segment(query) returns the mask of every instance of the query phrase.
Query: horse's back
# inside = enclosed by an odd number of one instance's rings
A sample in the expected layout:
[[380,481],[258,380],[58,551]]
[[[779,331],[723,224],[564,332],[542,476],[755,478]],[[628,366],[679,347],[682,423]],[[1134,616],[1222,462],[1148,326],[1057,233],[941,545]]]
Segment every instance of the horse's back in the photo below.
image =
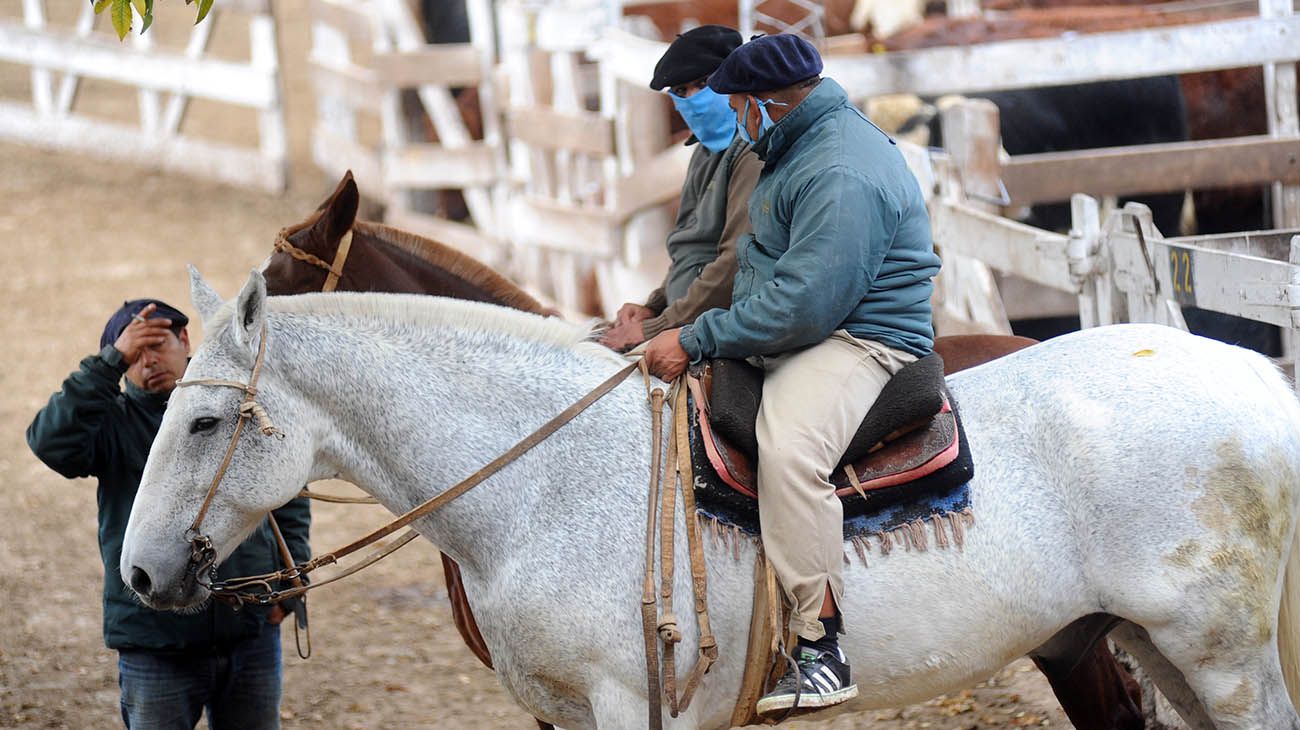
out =
[[[1045,515],[1060,544],[1072,543],[1085,574],[1107,576],[1097,585],[1146,586],[1142,591],[1122,592],[1130,614],[1162,615],[1187,597],[1188,581],[1202,569],[1223,572],[1224,552],[1249,540],[1258,559],[1245,568],[1273,570],[1269,563],[1287,547],[1300,484],[1300,405],[1279,370],[1258,353],[1157,325],[1120,325],[1066,335],[949,379],[961,409],[976,464],[975,507],[983,489],[998,490],[1012,483],[1027,493],[1007,495],[1010,504],[1022,506],[1029,520],[1043,504],[1057,505]],[[1168,573],[1153,575],[1151,565],[1174,566]],[[1100,594],[1104,606],[1116,597]]]

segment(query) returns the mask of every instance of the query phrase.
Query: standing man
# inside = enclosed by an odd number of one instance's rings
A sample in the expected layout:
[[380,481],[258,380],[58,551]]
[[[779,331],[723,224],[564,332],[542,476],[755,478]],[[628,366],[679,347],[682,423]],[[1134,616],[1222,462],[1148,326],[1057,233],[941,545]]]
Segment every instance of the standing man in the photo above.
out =
[[709,88],[706,81],[729,54],[743,43],[738,31],[719,25],[704,25],[677,36],[657,64],[650,87],[655,90],[667,89],[674,105],[693,133],[686,143],[699,145],[692,155],[682,190],[677,224],[666,240],[671,263],[663,284],[650,295],[645,304],[627,303],[618,311],[615,324],[602,338],[602,344],[620,351],[628,350],[667,329],[689,324],[706,309],[729,307],[736,270],[736,241],[749,232],[748,203],[762,165],[747,142],[738,136],[734,115],[726,98]]
[[[28,446],[47,465],[67,478],[93,476],[98,479],[98,536],[104,568],[103,627],[106,646],[119,652],[120,707],[124,724],[133,730],[193,730],[206,709],[211,730],[262,730],[278,728],[281,693],[281,651],[279,625],[286,614],[281,605],[236,610],[211,601],[196,613],[181,614],[154,611],[141,605],[123,582],[118,570],[123,536],[145,463],[170,395],[186,367],[189,354],[188,317],[159,300],[144,299],[125,302],[104,327],[99,352],[84,359],[27,429]],[[280,551],[267,521],[221,565],[220,577],[264,574],[281,568]],[[295,561],[308,560],[309,507],[302,497],[273,512]]]
[[756,707],[762,715],[794,707],[816,708],[842,703],[858,694],[837,639],[842,627],[842,506],[828,479],[861,422],[888,380],[906,364],[931,352],[933,342],[930,297],[940,262],[933,249],[927,212],[918,183],[891,139],[854,108],[837,82],[819,77],[823,63],[813,46],[795,35],[775,35],[756,39],[734,51],[709,79],[710,88],[729,96],[744,138],[756,140],[754,150],[765,164],[748,208],[754,232],[739,243],[739,272],[730,309],[706,311],[691,325],[661,333],[649,343],[645,355],[652,372],[663,378],[676,377],[689,365],[711,358],[748,358],[767,371],[757,424],[760,519],[764,548],[793,608],[797,664]]

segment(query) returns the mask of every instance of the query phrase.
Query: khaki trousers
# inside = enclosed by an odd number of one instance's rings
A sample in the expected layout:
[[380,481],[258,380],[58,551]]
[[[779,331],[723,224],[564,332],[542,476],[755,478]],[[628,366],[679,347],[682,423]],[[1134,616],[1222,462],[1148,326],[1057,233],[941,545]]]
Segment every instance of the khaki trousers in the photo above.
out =
[[792,628],[803,638],[816,641],[826,633],[818,619],[828,584],[837,606],[842,605],[843,582],[841,572],[843,560],[842,506],[829,479],[866,414],[892,375],[917,357],[872,341],[856,339],[841,329],[820,343],[800,351],[750,360],[766,371],[756,431],[759,449],[758,484],[762,539],[765,552],[793,607]]

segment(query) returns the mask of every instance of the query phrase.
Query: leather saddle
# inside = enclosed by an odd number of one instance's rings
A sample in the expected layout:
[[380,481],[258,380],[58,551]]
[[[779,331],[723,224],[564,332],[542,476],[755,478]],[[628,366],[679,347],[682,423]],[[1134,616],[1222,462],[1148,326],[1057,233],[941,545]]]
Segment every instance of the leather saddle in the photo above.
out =
[[[945,386],[942,357],[934,353],[905,366],[889,381],[859,427],[831,480],[844,504],[846,517],[859,514],[880,503],[884,493],[951,488],[968,483],[973,475],[973,467],[956,408]],[[731,495],[714,494],[707,478],[697,488],[701,501],[737,502],[736,496],[757,500],[756,469],[758,450],[755,428],[762,391],[763,371],[742,360],[718,359],[708,362],[699,377],[690,380],[694,406],[696,461],[705,461]]]

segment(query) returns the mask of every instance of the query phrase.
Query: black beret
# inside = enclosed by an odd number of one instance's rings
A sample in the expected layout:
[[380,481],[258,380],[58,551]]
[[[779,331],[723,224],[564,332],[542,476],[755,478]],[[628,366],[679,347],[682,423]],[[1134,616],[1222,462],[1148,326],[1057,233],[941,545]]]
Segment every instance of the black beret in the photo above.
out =
[[650,87],[657,90],[691,82],[712,74],[729,54],[742,44],[742,38],[736,30],[720,25],[703,25],[679,35],[671,44],[656,65]]
[[822,60],[814,45],[794,34],[778,34],[760,37],[745,44],[729,55],[709,80],[710,89],[720,94],[749,93],[783,89],[819,75],[823,68]]
[[155,299],[138,299],[124,302],[120,308],[110,317],[104,328],[100,342],[100,349],[114,343],[131,321],[133,316],[137,314],[149,304],[153,304],[157,307],[150,318],[165,318],[171,320],[171,330],[176,331],[188,325],[189,319],[186,315],[162,301]]

